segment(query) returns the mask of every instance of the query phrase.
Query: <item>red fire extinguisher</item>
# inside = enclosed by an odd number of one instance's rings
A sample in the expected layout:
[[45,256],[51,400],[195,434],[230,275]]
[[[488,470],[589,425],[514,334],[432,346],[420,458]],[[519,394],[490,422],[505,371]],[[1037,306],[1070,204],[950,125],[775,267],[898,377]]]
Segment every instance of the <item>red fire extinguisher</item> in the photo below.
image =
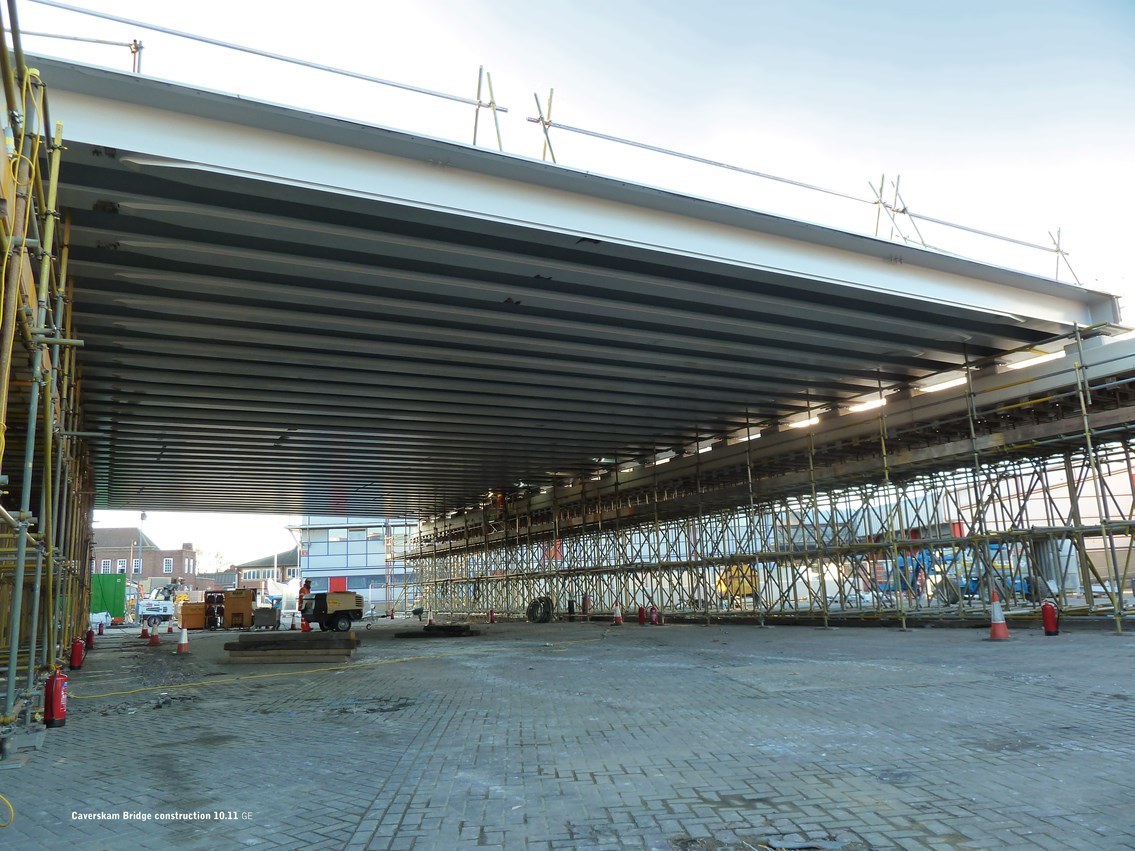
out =
[[53,674],[46,679],[44,689],[44,711],[45,727],[50,728],[62,727],[65,723],[66,717],[67,692],[68,676],[62,672],[60,667],[56,666]]
[[1057,607],[1052,600],[1046,599],[1043,603],[1041,609],[1044,632],[1045,636],[1054,636],[1059,634],[1059,620]]
[[93,650],[95,645],[94,640],[94,632],[93,628],[89,628],[86,633],[85,642],[85,650]]
[[76,670],[81,668],[83,663],[85,652],[85,647],[84,640],[80,638],[76,638],[71,645],[71,650],[69,664],[70,670]]

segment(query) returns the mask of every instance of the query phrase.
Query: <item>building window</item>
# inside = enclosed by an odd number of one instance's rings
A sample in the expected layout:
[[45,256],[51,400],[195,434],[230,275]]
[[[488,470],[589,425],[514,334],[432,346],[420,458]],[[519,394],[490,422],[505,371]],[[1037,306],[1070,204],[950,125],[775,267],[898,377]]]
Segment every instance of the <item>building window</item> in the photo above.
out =
[[100,569],[101,573],[110,573],[111,569],[111,559],[102,559],[100,565]]
[[195,558],[188,558],[186,561],[186,573],[195,573]]
[[168,558],[163,558],[162,567],[164,574],[173,574],[173,558]]
[[286,575],[289,580],[298,576],[299,576],[299,567],[290,567],[286,569]]
[[124,557],[116,560],[116,573],[125,573],[126,571],[127,561]]
[[135,574],[140,574],[142,571],[142,558],[134,558],[132,564],[132,572]]

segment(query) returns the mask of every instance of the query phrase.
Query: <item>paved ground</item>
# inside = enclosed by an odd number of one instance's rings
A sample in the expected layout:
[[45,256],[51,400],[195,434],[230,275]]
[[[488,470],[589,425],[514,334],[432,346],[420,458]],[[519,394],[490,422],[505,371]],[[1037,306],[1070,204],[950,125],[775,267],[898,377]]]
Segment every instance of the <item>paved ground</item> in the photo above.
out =
[[191,655],[174,655],[174,635],[152,649],[130,632],[104,637],[72,680],[70,717],[22,767],[0,771],[0,791],[15,807],[14,823],[0,832],[0,847],[19,849],[439,849],[663,849],[673,851],[723,849],[1135,849],[1135,798],[1131,778],[1135,742],[1135,638],[1086,629],[1047,639],[1037,630],[1015,630],[1011,643],[986,642],[981,631],[727,626],[486,625],[477,639],[394,640],[393,628],[419,627],[404,621],[360,632],[364,645],[349,667],[221,665],[223,634],[191,634]]

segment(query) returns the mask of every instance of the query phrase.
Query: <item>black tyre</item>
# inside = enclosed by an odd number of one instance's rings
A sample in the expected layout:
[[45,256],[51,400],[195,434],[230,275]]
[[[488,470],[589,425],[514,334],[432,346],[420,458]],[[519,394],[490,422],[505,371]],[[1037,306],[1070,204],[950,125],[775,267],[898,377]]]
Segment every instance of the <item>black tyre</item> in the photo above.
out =
[[338,616],[334,620],[334,628],[336,631],[345,632],[349,631],[351,628],[352,619],[349,615],[343,614]]

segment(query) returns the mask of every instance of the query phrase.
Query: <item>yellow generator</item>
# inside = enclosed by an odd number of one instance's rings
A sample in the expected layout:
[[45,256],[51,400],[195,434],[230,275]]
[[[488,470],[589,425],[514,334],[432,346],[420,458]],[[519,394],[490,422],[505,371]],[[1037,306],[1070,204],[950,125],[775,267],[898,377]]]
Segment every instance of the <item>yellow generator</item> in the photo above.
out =
[[716,590],[722,601],[731,605],[743,597],[755,597],[759,591],[759,567],[751,565],[740,565],[736,564],[726,566],[718,569],[716,579]]
[[362,619],[363,613],[363,599],[361,595],[350,592],[319,592],[305,598],[303,613],[308,622],[318,624],[323,631],[349,631],[353,621]]

